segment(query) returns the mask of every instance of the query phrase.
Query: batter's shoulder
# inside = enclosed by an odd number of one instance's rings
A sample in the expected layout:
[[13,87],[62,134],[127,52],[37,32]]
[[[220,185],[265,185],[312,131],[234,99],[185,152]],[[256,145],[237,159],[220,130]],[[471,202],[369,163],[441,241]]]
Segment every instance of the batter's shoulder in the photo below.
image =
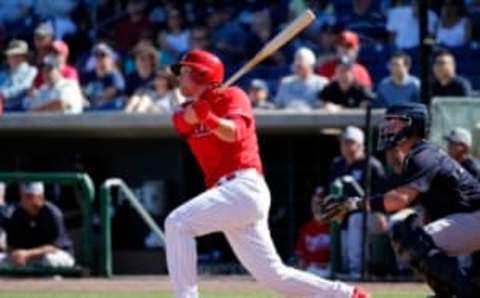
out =
[[222,97],[223,97],[228,101],[244,101],[249,102],[249,98],[246,92],[241,88],[237,86],[233,86],[227,88],[222,91]]

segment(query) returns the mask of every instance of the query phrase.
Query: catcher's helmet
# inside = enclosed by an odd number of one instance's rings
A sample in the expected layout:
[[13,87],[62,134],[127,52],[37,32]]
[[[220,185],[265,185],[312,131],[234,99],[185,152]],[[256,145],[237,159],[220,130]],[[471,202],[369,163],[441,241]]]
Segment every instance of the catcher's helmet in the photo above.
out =
[[[379,150],[385,150],[394,147],[408,138],[414,136],[422,138],[426,138],[428,134],[429,119],[427,107],[423,104],[417,103],[404,103],[390,106],[386,111],[384,118],[379,128],[379,137],[377,146]],[[402,129],[395,131],[390,122],[391,119],[397,119],[402,121],[406,124]]]
[[171,66],[171,69],[174,74],[179,75],[181,66],[188,66],[192,68],[194,75],[195,80],[201,83],[210,84],[222,84],[224,77],[224,66],[221,60],[215,55],[207,51],[201,50],[193,50],[186,53],[182,58],[180,62]]

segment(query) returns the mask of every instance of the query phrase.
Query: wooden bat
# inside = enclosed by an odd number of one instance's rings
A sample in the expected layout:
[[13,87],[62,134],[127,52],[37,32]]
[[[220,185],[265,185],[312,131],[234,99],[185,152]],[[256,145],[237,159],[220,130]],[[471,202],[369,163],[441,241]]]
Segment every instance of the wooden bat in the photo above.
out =
[[294,20],[285,28],[280,32],[271,40],[251,59],[241,68],[228,79],[221,87],[227,87],[231,85],[235,82],[242,76],[249,71],[258,64],[275,52],[289,41],[299,33],[310,24],[315,18],[314,13],[309,9],[308,9]]

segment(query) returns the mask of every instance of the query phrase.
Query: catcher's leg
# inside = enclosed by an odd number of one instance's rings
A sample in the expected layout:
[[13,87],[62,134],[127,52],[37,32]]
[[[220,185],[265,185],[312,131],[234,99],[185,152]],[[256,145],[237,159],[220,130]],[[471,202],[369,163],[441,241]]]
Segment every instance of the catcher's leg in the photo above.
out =
[[442,248],[438,247],[431,235],[427,231],[428,226],[424,229],[414,224],[415,219],[415,215],[411,215],[406,220],[396,223],[392,228],[392,235],[393,241],[398,251],[403,254],[407,255],[413,268],[425,275],[427,280],[434,290],[439,292],[440,297],[455,294],[460,298],[473,298],[478,293],[476,288],[464,271],[459,266],[456,258],[448,256]]
[[353,288],[341,282],[333,282],[296,269],[285,266],[282,262],[276,251],[270,235],[266,218],[256,223],[245,227],[225,231],[226,237],[240,261],[255,278],[260,283],[288,297],[317,298],[325,297],[336,298],[351,298],[353,293]]

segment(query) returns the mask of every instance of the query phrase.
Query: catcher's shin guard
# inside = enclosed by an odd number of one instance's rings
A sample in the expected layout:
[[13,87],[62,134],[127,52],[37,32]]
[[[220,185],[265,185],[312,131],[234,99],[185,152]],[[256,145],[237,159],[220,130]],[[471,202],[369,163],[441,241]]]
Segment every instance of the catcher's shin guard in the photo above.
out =
[[407,219],[392,226],[392,239],[395,245],[409,260],[412,267],[425,276],[432,289],[439,292],[440,297],[447,296],[454,293],[456,298],[472,298],[477,297],[480,293],[473,283],[472,283],[467,275],[459,266],[456,258],[447,256],[443,251],[436,246],[432,238],[420,227],[413,224],[415,218],[411,215]]

